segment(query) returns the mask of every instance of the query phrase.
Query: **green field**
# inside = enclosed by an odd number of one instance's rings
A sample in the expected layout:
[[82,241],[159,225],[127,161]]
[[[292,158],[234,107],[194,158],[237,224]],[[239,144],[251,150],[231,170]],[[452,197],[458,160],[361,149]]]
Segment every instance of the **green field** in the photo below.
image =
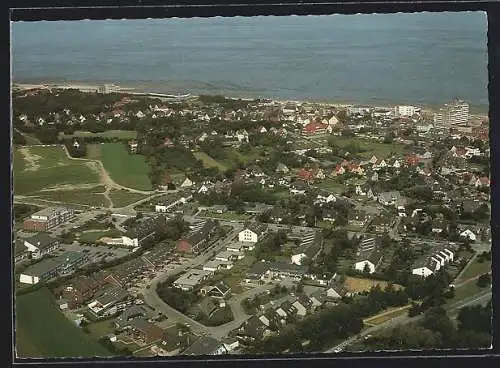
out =
[[326,179],[321,182],[315,184],[316,187],[336,194],[341,194],[346,188],[346,186],[334,180],[330,179]]
[[481,263],[479,262],[477,256],[466,268],[460,278],[455,281],[456,285],[466,280],[492,271],[491,265],[491,261],[484,261]]
[[204,152],[200,151],[192,153],[193,154],[197,160],[198,159],[202,161],[205,168],[217,167],[220,171],[224,171],[227,170],[227,166],[215,160]]
[[476,280],[474,280],[464,284],[461,286],[455,288],[455,294],[453,298],[452,299],[448,299],[445,305],[450,305],[454,303],[472,296],[484,290],[485,290],[489,289],[489,285],[487,288],[481,288],[476,285]]
[[339,147],[344,148],[349,145],[352,144],[358,145],[363,152],[359,153],[359,155],[365,158],[369,158],[373,155],[377,156],[377,158],[385,158],[389,157],[392,152],[398,155],[403,155],[405,148],[405,146],[399,143],[386,144],[370,140],[357,138],[351,138],[335,137],[333,139],[335,144]]
[[119,208],[124,207],[131,204],[143,199],[147,197],[144,194],[129,192],[125,190],[118,190],[112,189],[109,194],[115,208]]
[[152,186],[148,174],[150,169],[145,160],[144,156],[136,154],[132,154],[128,152],[124,144],[120,143],[105,143],[100,146],[101,161],[111,177],[115,182],[126,187],[141,190],[151,190]]
[[122,235],[120,231],[116,229],[110,229],[108,230],[98,231],[94,231],[82,232],[79,237],[78,237],[80,241],[89,242],[95,242],[101,238],[104,237],[118,237]]
[[80,357],[111,356],[111,353],[97,342],[93,340],[63,315],[55,306],[53,296],[47,288],[43,288],[16,298],[16,349],[18,357]]
[[76,131],[70,135],[66,135],[62,132],[59,133],[59,138],[63,139],[66,138],[70,138],[79,137],[77,138],[94,137],[112,138],[123,139],[136,139],[137,135],[137,131],[117,130],[111,130],[103,132],[98,133],[94,133],[87,131]]
[[67,203],[83,204],[86,205],[99,207],[108,205],[108,201],[103,194],[102,194],[105,190],[104,186],[97,186],[90,189],[84,189],[62,190],[54,191],[38,192],[36,195],[37,198],[53,201]]
[[13,166],[14,176],[14,186],[15,194],[22,195],[34,194],[43,189],[54,188],[63,185],[99,184],[99,175],[92,163],[86,163],[76,160],[70,160],[61,146],[46,147],[38,146],[35,147],[28,147],[16,148],[14,151]]

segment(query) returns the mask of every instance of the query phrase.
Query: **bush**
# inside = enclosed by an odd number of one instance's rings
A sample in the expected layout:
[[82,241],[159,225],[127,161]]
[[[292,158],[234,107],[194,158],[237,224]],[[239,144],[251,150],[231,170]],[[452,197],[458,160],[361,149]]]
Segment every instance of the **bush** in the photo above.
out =
[[477,284],[478,287],[482,288],[486,287],[491,284],[491,275],[488,273],[481,275],[478,279],[476,284]]

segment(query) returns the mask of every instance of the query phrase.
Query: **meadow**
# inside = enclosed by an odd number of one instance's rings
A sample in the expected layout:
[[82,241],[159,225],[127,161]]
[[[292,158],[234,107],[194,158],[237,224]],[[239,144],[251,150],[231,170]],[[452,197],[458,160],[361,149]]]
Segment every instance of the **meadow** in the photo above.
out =
[[99,184],[99,175],[96,169],[95,163],[86,163],[68,158],[62,146],[37,146],[35,147],[28,147],[16,148],[14,151],[13,163],[14,189],[16,195],[32,195],[37,193],[44,189],[55,188],[64,185],[68,186],[95,185]]
[[124,207],[143,199],[147,197],[144,195],[139,193],[135,193],[124,190],[118,190],[112,189],[109,194],[110,197],[113,203],[113,207],[118,208]]
[[217,161],[208,155],[204,152],[200,151],[192,153],[196,158],[197,159],[202,161],[204,167],[206,168],[217,167],[220,171],[224,171],[227,170],[227,166],[222,163]]
[[387,144],[365,139],[355,138],[335,137],[333,140],[338,147],[345,148],[350,145],[355,145],[359,147],[361,151],[359,155],[367,159],[371,158],[373,154],[378,158],[387,158],[393,153],[400,155],[404,154],[405,148],[404,144],[396,143]]
[[151,190],[152,188],[150,180],[148,175],[151,170],[145,160],[144,156],[137,154],[133,154],[129,153],[126,147],[123,143],[107,143],[99,145],[99,153],[93,152],[94,157],[99,155],[104,167],[114,181],[119,184],[126,187],[141,190]]
[[93,340],[61,313],[55,305],[53,296],[47,288],[42,288],[35,291],[16,297],[16,351],[18,357],[97,357],[111,356],[111,353],[97,342]]

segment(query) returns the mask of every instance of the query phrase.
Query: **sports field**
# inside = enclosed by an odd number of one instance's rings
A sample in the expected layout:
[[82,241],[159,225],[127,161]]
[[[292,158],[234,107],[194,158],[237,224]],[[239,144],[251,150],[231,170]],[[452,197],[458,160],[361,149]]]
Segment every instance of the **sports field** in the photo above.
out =
[[74,160],[70,160],[67,156],[62,146],[37,146],[35,147],[21,147],[14,150],[13,166],[14,176],[14,188],[15,194],[22,195],[31,195],[43,190],[64,186],[68,189],[75,189],[82,186],[87,186],[98,185],[100,180],[97,165],[91,162],[86,163],[81,161]]
[[110,356],[113,355],[97,342],[93,340],[63,315],[56,307],[53,296],[47,288],[43,288],[30,293],[16,297],[16,352],[18,357],[96,357]]
[[[151,190],[152,186],[148,174],[150,169],[143,156],[138,154],[133,154],[129,153],[126,147],[123,143],[106,143],[100,145],[100,159],[112,179],[117,183],[126,187],[141,190]],[[93,154],[96,155],[95,151]]]

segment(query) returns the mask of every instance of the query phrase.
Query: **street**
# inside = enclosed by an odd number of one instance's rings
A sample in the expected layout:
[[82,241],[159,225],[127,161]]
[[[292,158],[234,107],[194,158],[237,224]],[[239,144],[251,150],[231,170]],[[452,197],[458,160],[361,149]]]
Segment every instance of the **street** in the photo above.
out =
[[[361,338],[384,329],[419,321],[423,318],[422,314],[414,317],[410,317],[406,314],[405,314],[389,320],[376,326],[364,330],[358,334],[323,352],[328,353],[339,352],[343,350],[348,346]],[[450,315],[453,315],[455,311],[466,306],[487,303],[490,298],[491,300],[491,288],[463,300],[456,302],[445,308]]]

